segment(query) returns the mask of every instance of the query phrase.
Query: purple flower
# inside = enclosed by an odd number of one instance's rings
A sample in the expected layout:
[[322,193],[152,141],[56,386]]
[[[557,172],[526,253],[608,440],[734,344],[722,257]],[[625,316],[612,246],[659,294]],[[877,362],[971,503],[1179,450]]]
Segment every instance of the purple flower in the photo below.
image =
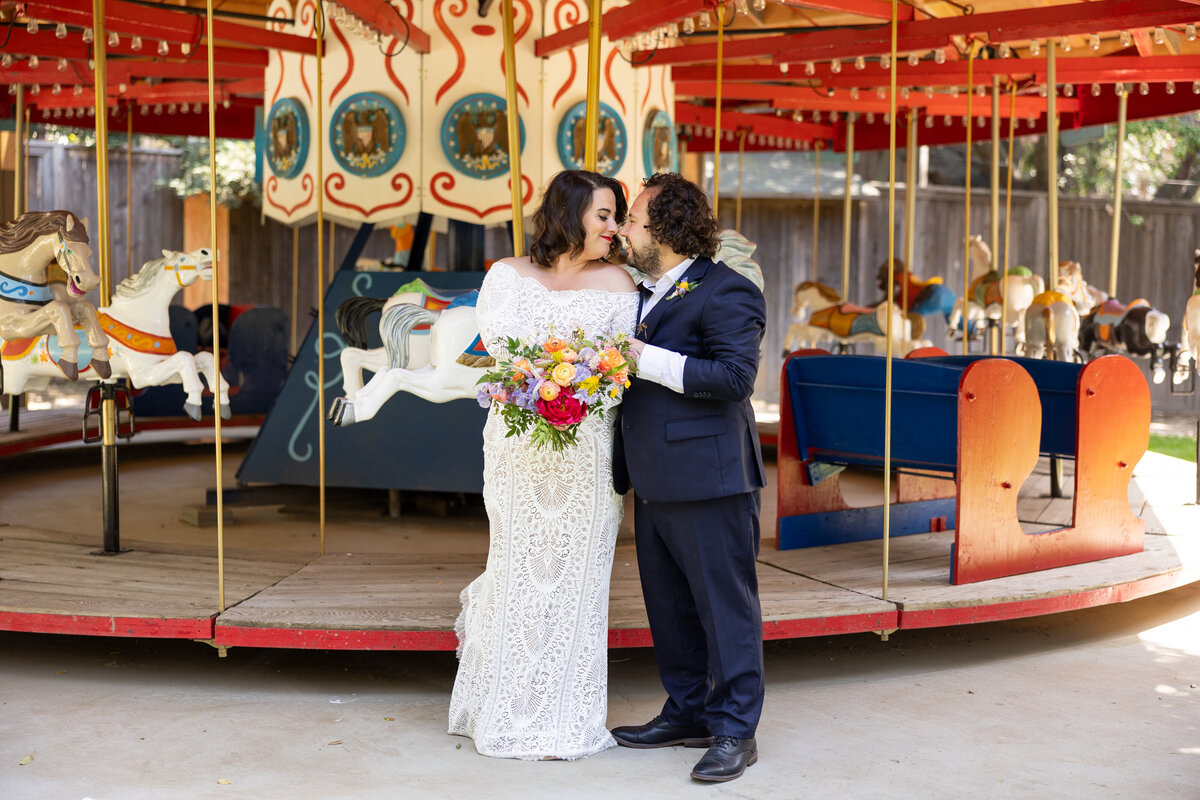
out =
[[582,381],[589,377],[593,374],[591,369],[583,363],[576,363],[576,372],[573,381],[577,383]]
[[491,393],[495,390],[497,384],[482,384],[477,387],[477,401],[482,408],[489,408],[492,403]]

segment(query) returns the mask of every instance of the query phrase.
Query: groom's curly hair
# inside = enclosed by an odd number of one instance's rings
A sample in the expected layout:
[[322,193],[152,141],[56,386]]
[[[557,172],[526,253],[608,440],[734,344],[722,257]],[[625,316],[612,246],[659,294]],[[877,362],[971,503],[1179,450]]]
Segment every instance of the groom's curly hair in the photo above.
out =
[[644,181],[644,190],[654,190],[655,194],[649,202],[647,228],[656,241],[669,247],[676,253],[687,256],[697,255],[712,258],[719,247],[719,226],[706,196],[700,188],[677,173],[656,173]]

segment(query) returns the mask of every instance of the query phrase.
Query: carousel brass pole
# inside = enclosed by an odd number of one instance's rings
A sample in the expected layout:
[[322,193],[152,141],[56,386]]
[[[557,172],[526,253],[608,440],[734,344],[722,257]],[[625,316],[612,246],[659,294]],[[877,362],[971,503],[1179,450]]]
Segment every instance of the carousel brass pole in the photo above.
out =
[[[599,124],[599,89],[602,31],[602,0],[589,0],[589,17],[587,91],[585,123],[585,144],[584,169],[594,172],[597,162],[597,143]],[[517,106],[510,100],[509,117],[513,117]]]
[[[1010,88],[1010,99],[1008,137],[1008,164],[1005,209],[1004,257],[1003,265],[1002,286],[1006,286],[1009,273],[1010,257],[1012,186],[1013,174],[1013,153],[1015,134],[1015,113],[1016,83],[1012,82]],[[1001,297],[1002,308],[1001,319],[1002,327],[1000,351],[1000,355],[1004,355],[1006,350],[1006,341],[1004,331],[1007,325],[1007,315],[1008,305],[1006,292],[1002,292]]]
[[916,185],[918,181],[918,112],[914,109],[907,113],[907,135],[906,144],[905,251],[904,262],[909,270],[914,270],[915,254]]
[[[818,280],[819,270],[819,251],[818,247],[819,241],[820,182],[820,159],[822,140],[814,140],[815,156],[813,197],[812,248],[812,280]],[[847,299],[843,295],[843,301]]]
[[133,201],[132,188],[132,166],[133,148],[132,144],[133,126],[133,109],[132,102],[127,101],[127,145],[126,149],[127,163],[127,187],[126,232],[126,270],[125,277],[128,278],[132,273],[132,205]]
[[[882,599],[886,602],[888,598],[890,547],[891,452],[892,402],[893,372],[892,361],[894,348],[892,327],[893,323],[894,295],[890,288],[894,286],[895,268],[894,252],[895,244],[895,228],[894,224],[896,171],[896,115],[898,0],[891,0],[890,53],[889,178],[888,205],[888,244],[887,253],[888,273],[887,310],[885,372],[884,440],[883,447],[883,536]],[[888,631],[882,631],[881,636],[885,641],[888,637]]]
[[966,129],[965,208],[964,256],[963,271],[964,283],[963,287],[962,344],[962,354],[967,355],[969,342],[967,318],[967,307],[970,282],[970,238],[972,177],[971,172],[972,160],[971,156],[972,140],[974,87],[973,82],[973,70],[975,45],[973,41],[968,43],[969,48],[967,64],[967,107],[964,121]]
[[[1000,147],[999,88],[1000,77],[994,74],[992,83],[991,156],[991,167],[990,244],[993,262],[988,266],[995,270],[995,260],[999,250],[999,231],[1000,227],[999,210]],[[992,339],[990,343],[990,352],[994,355],[998,355],[1003,346],[1004,330],[1004,322],[1002,318],[998,327],[998,337],[995,328],[992,329]]]
[[1059,245],[1058,238],[1058,145],[1059,123],[1057,111],[1056,58],[1057,44],[1053,39],[1047,39],[1047,118],[1048,201],[1049,231],[1048,241],[1049,271],[1049,288],[1056,288],[1058,283]]
[[[503,0],[502,7],[506,88],[507,116],[512,204],[512,232],[514,255],[518,257],[523,255],[524,245],[521,149],[517,91],[514,33],[514,16],[512,0]],[[586,168],[594,170],[596,159],[596,128],[588,127],[588,148],[592,165]],[[589,90],[588,114],[593,112],[592,96]],[[595,118],[589,117],[588,125],[599,125]],[[589,71],[591,64],[591,52],[589,48]]]
[[716,19],[718,28],[715,103],[714,165],[713,200],[713,212],[714,218],[719,218],[719,190],[720,168],[720,155],[722,136],[722,105],[724,24],[724,3],[719,3],[716,7]]
[[737,133],[739,141],[738,154],[738,179],[736,200],[735,223],[735,230],[741,231],[743,193],[743,167],[745,144],[747,133],[746,129],[740,128]]
[[293,231],[292,243],[293,247],[292,254],[292,293],[291,316],[291,341],[290,354],[295,357],[297,352],[298,307],[299,267],[299,228],[294,226]]
[[[849,289],[851,233],[852,217],[852,193],[853,163],[855,143],[854,136],[857,115],[853,112],[848,115],[845,138],[845,170],[843,212],[842,251],[842,280],[841,295],[843,303],[847,298]],[[814,264],[814,271],[813,280],[817,280]]]
[[[317,350],[318,362],[317,399],[317,415],[319,466],[319,539],[320,555],[326,555],[326,481],[325,470],[326,430],[324,392],[325,385],[324,306],[324,285],[323,244],[322,240],[324,223],[323,191],[317,191],[317,279],[316,283],[318,316],[317,321]],[[323,106],[325,101],[323,91],[323,41],[326,30],[323,10],[316,17],[316,87],[317,187],[324,186],[323,159],[324,137]]]
[[14,169],[14,219],[24,213],[22,190],[24,185],[24,154],[26,147],[25,140],[26,130],[24,126],[25,116],[25,101],[23,85],[17,84],[15,88],[16,95],[15,104],[14,129],[15,150]]
[[[100,306],[109,306],[111,301],[111,280],[109,242],[109,195],[107,116],[106,32],[104,18],[105,0],[93,0],[94,70],[98,218],[94,238],[100,271]],[[104,554],[111,555],[120,553],[119,530],[119,498],[118,465],[116,442],[116,382],[101,383],[101,419],[102,447]]]
[[[207,0],[206,11],[206,24],[208,87],[209,163],[210,172],[209,215],[211,242],[211,251],[213,259],[211,289],[213,352],[217,374],[220,374],[219,286],[220,282],[221,255],[218,249],[216,148],[215,117],[216,111],[213,18],[213,0]],[[213,413],[214,427],[216,470],[218,577],[218,604],[220,613],[226,609],[224,562],[223,465],[222,422],[220,413]],[[214,396],[214,412],[218,412],[219,398]]]
[[1126,134],[1127,106],[1128,95],[1125,90],[1118,94],[1118,128],[1115,160],[1113,206],[1113,219],[1111,237],[1108,293],[1110,297],[1116,297],[1117,289],[1121,212],[1123,188],[1123,179],[1122,175],[1124,142]]

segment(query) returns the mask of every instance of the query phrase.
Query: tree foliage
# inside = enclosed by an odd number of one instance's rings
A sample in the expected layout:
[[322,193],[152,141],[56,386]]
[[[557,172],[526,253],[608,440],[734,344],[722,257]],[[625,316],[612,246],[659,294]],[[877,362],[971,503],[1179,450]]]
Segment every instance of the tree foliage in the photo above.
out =
[[[1190,114],[1169,118],[1135,121],[1128,124],[1122,162],[1123,193],[1141,199],[1196,200],[1200,194],[1200,115]],[[1112,197],[1116,162],[1117,125],[1108,125],[1102,138],[1063,150],[1059,180],[1061,191],[1071,195]]]

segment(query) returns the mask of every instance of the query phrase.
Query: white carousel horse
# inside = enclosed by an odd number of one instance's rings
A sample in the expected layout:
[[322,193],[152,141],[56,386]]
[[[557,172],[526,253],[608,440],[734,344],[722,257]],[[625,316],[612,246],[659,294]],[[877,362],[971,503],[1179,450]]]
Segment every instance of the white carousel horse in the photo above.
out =
[[[993,267],[991,251],[980,235],[976,235],[969,238],[969,247],[973,276],[966,295],[968,321],[976,320],[980,317],[999,324],[1003,313],[1004,317],[1002,324],[1004,329],[1015,326],[1014,341],[1018,354],[1022,354],[1025,346],[1026,328],[1026,313],[1035,297],[1045,291],[1045,283],[1041,277],[1033,274],[1028,268],[1021,266],[1009,270],[1007,277]],[[957,330],[962,314],[961,302],[949,319],[950,331]],[[1006,298],[1007,312],[1003,312]]]
[[[871,342],[878,354],[886,353],[887,302],[870,309],[838,301],[838,293],[826,285],[815,282],[805,282],[798,285],[794,293],[793,312],[798,319],[808,307],[812,309],[807,321],[789,328],[789,339],[801,343],[835,342],[845,345],[861,342]],[[892,333],[894,352],[902,354],[918,347],[928,346],[928,341],[911,339],[911,324],[899,306],[892,304]]]
[[1084,281],[1081,265],[1075,261],[1061,261],[1059,264],[1056,290],[1070,297],[1080,315],[1086,314],[1109,298],[1108,294],[1102,290]]
[[1023,355],[1033,358],[1050,358],[1054,360],[1068,362],[1073,361],[1079,344],[1080,317],[1074,303],[1064,294],[1052,290],[1043,292],[1035,296],[1024,317],[1025,349]]
[[1172,382],[1182,384],[1187,378],[1189,369],[1200,369],[1200,248],[1195,253],[1195,270],[1193,292],[1186,303],[1182,323],[1181,341]]
[[[108,335],[107,353],[114,377],[127,377],[135,388],[182,382],[186,397],[184,412],[199,421],[203,388],[201,374],[210,387],[216,386],[221,415],[229,418],[228,383],[219,375],[212,353],[203,352],[195,355],[177,350],[170,333],[168,306],[179,290],[200,280],[212,280],[212,259],[209,249],[202,248],[189,253],[163,250],[163,257],[146,263],[139,272],[121,282],[115,289],[111,305],[99,309],[99,323]],[[55,363],[59,350],[50,335],[4,342],[1,350],[5,392],[16,394],[28,388],[44,388],[50,378],[61,374]],[[86,366],[79,376],[92,381],[103,378],[92,368]]]
[[805,281],[795,285],[791,310],[793,321],[789,326],[784,338],[784,359],[793,351],[804,348],[815,348],[832,339],[828,329],[810,326],[808,322],[810,316],[809,311],[815,307],[824,307],[841,304],[840,293],[827,285],[813,281]]
[[[407,391],[434,403],[473,397],[481,373],[495,363],[481,344],[473,310],[478,290],[464,292],[440,292],[418,280],[406,285],[386,301],[353,297],[338,309],[338,325],[348,345],[341,353],[345,396],[333,400],[327,417],[336,425],[343,426],[372,419],[387,400],[398,391]],[[751,256],[757,246],[733,230],[721,231],[721,243],[714,260],[722,261],[762,288],[764,283],[761,269]],[[363,320],[376,309],[381,312],[379,328],[384,347],[364,350]],[[374,376],[363,385],[363,369],[374,371]],[[641,274],[626,266],[635,279]],[[421,335],[425,325],[429,326],[427,335]]]
[[95,308],[84,298],[100,281],[89,265],[90,251],[88,235],[83,225],[72,212],[61,211],[29,212],[13,221],[0,225],[0,339],[9,340],[34,337],[54,331],[63,352],[58,366],[64,376],[72,380],[78,376],[78,351],[80,340],[75,328],[76,320],[81,324],[93,353],[92,368],[107,378],[107,339],[98,324]]

